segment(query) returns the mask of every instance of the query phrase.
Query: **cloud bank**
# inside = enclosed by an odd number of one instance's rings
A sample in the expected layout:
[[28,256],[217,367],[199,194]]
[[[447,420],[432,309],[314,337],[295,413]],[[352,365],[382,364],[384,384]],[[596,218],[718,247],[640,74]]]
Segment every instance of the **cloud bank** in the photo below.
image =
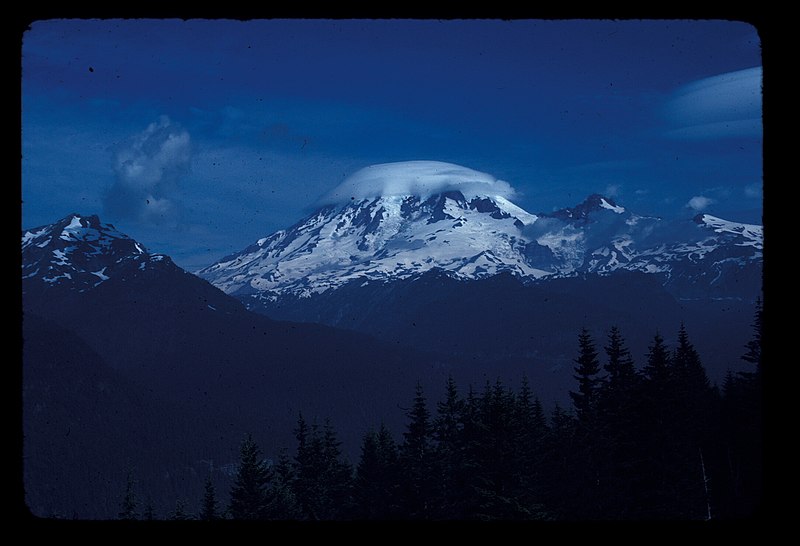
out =
[[738,137],[760,137],[762,130],[762,103],[761,90],[762,70],[760,66],[701,79],[679,89],[673,95],[666,107],[666,115],[674,128],[667,133],[670,137],[688,139],[704,139]]
[[695,196],[690,199],[686,205],[686,207],[692,209],[696,211],[702,211],[715,202],[715,200],[704,196]]
[[191,159],[191,141],[189,133],[163,115],[159,120],[151,124],[141,133],[134,136],[117,149],[114,155],[113,167],[116,177],[115,181],[104,197],[103,202],[106,214],[122,219],[130,219],[159,224],[176,222],[178,210],[177,198],[179,181],[189,170]]
[[502,196],[510,199],[514,194],[514,190],[509,183],[497,179],[492,175],[454,164],[436,161],[408,161],[374,165],[361,169],[346,179],[337,187],[321,198],[320,204],[331,204],[384,196],[418,195],[422,198],[446,191],[460,191],[468,198],[475,196]]

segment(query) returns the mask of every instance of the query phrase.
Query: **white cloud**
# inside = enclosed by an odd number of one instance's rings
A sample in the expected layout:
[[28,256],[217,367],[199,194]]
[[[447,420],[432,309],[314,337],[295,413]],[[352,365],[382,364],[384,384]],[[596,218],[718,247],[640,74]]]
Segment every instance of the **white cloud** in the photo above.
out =
[[338,186],[321,199],[321,203],[332,203],[345,202],[354,198],[358,200],[372,197],[387,196],[417,195],[423,198],[441,192],[455,190],[462,192],[466,197],[487,195],[509,197],[513,196],[514,190],[509,183],[497,179],[491,175],[461,166],[449,163],[434,161],[407,161],[374,165],[361,169],[346,179]]
[[189,170],[192,153],[191,139],[189,133],[163,115],[159,120],[151,124],[142,132],[128,139],[115,153],[113,167],[117,178],[105,196],[104,201],[106,212],[113,216],[158,223],[175,220],[177,206],[174,201],[177,195],[179,181]]
[[687,202],[686,207],[692,209],[696,211],[702,211],[715,202],[715,200],[704,196],[694,196]]
[[610,184],[605,187],[604,195],[608,197],[618,197],[621,189],[621,184]]
[[761,89],[762,71],[761,66],[722,74],[698,80],[677,90],[668,103],[665,112],[673,128],[666,133],[671,137],[689,139],[702,139],[736,137],[759,137],[762,131],[762,104]]

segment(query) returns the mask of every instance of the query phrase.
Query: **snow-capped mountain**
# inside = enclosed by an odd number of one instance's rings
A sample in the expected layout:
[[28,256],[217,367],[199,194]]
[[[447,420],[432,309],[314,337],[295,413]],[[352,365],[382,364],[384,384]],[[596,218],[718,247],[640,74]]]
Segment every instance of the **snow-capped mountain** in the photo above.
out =
[[274,233],[198,272],[201,277],[245,302],[285,295],[305,297],[357,281],[393,281],[417,277],[431,270],[439,270],[457,279],[474,280],[504,272],[531,281],[589,273],[607,274],[621,269],[662,275],[664,285],[718,284],[727,270],[761,263],[763,244],[762,227],[731,222],[708,215],[698,216],[694,222],[668,222],[659,218],[637,215],[605,196],[594,194],[576,206],[549,213],[531,214],[513,203],[506,183],[462,167],[435,162],[408,162],[374,166],[357,173],[331,194],[341,201],[329,203],[288,229]]
[[523,234],[523,229],[537,221],[537,216],[526,212],[500,195],[467,195],[457,190],[449,190],[426,197],[417,195],[392,195],[354,200],[343,205],[326,205],[288,229],[279,231],[199,272],[202,276],[231,295],[271,291],[307,294],[337,287],[354,279],[381,280],[410,278],[435,268],[443,270],[458,278],[476,279],[506,271],[521,276],[536,278],[551,274],[551,257],[549,250]]
[[157,267],[176,267],[168,256],[148,253],[142,245],[119,231],[112,224],[103,224],[96,215],[84,216],[73,213],[53,224],[24,231],[21,237],[23,294],[35,287],[82,292],[93,289],[113,277]]

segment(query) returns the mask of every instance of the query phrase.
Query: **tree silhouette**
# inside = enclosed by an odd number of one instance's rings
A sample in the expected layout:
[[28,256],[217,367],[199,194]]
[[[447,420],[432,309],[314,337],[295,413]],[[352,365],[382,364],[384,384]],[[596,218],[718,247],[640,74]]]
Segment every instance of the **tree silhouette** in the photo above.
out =
[[249,433],[242,442],[240,450],[240,460],[235,480],[230,493],[230,514],[233,519],[248,520],[262,519],[265,517],[266,499],[265,492],[270,480],[270,472],[266,465],[260,449]]

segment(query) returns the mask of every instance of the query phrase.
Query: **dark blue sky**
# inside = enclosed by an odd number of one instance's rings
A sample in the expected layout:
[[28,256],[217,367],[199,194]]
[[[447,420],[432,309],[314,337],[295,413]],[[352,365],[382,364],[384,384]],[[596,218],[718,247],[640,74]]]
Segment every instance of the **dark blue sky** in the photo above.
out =
[[52,222],[70,213],[98,214],[155,251],[171,254],[179,265],[194,270],[300,219],[316,201],[349,175],[369,164],[420,159],[457,163],[509,182],[516,190],[515,202],[532,213],[572,206],[594,191],[604,193],[638,213],[690,218],[700,209],[735,221],[761,221],[761,143],[760,48],[757,30],[744,23],[721,21],[357,21],[285,20],[244,22],[155,20],[95,21],[58,20],[33,23],[23,41],[22,216],[24,229]]

